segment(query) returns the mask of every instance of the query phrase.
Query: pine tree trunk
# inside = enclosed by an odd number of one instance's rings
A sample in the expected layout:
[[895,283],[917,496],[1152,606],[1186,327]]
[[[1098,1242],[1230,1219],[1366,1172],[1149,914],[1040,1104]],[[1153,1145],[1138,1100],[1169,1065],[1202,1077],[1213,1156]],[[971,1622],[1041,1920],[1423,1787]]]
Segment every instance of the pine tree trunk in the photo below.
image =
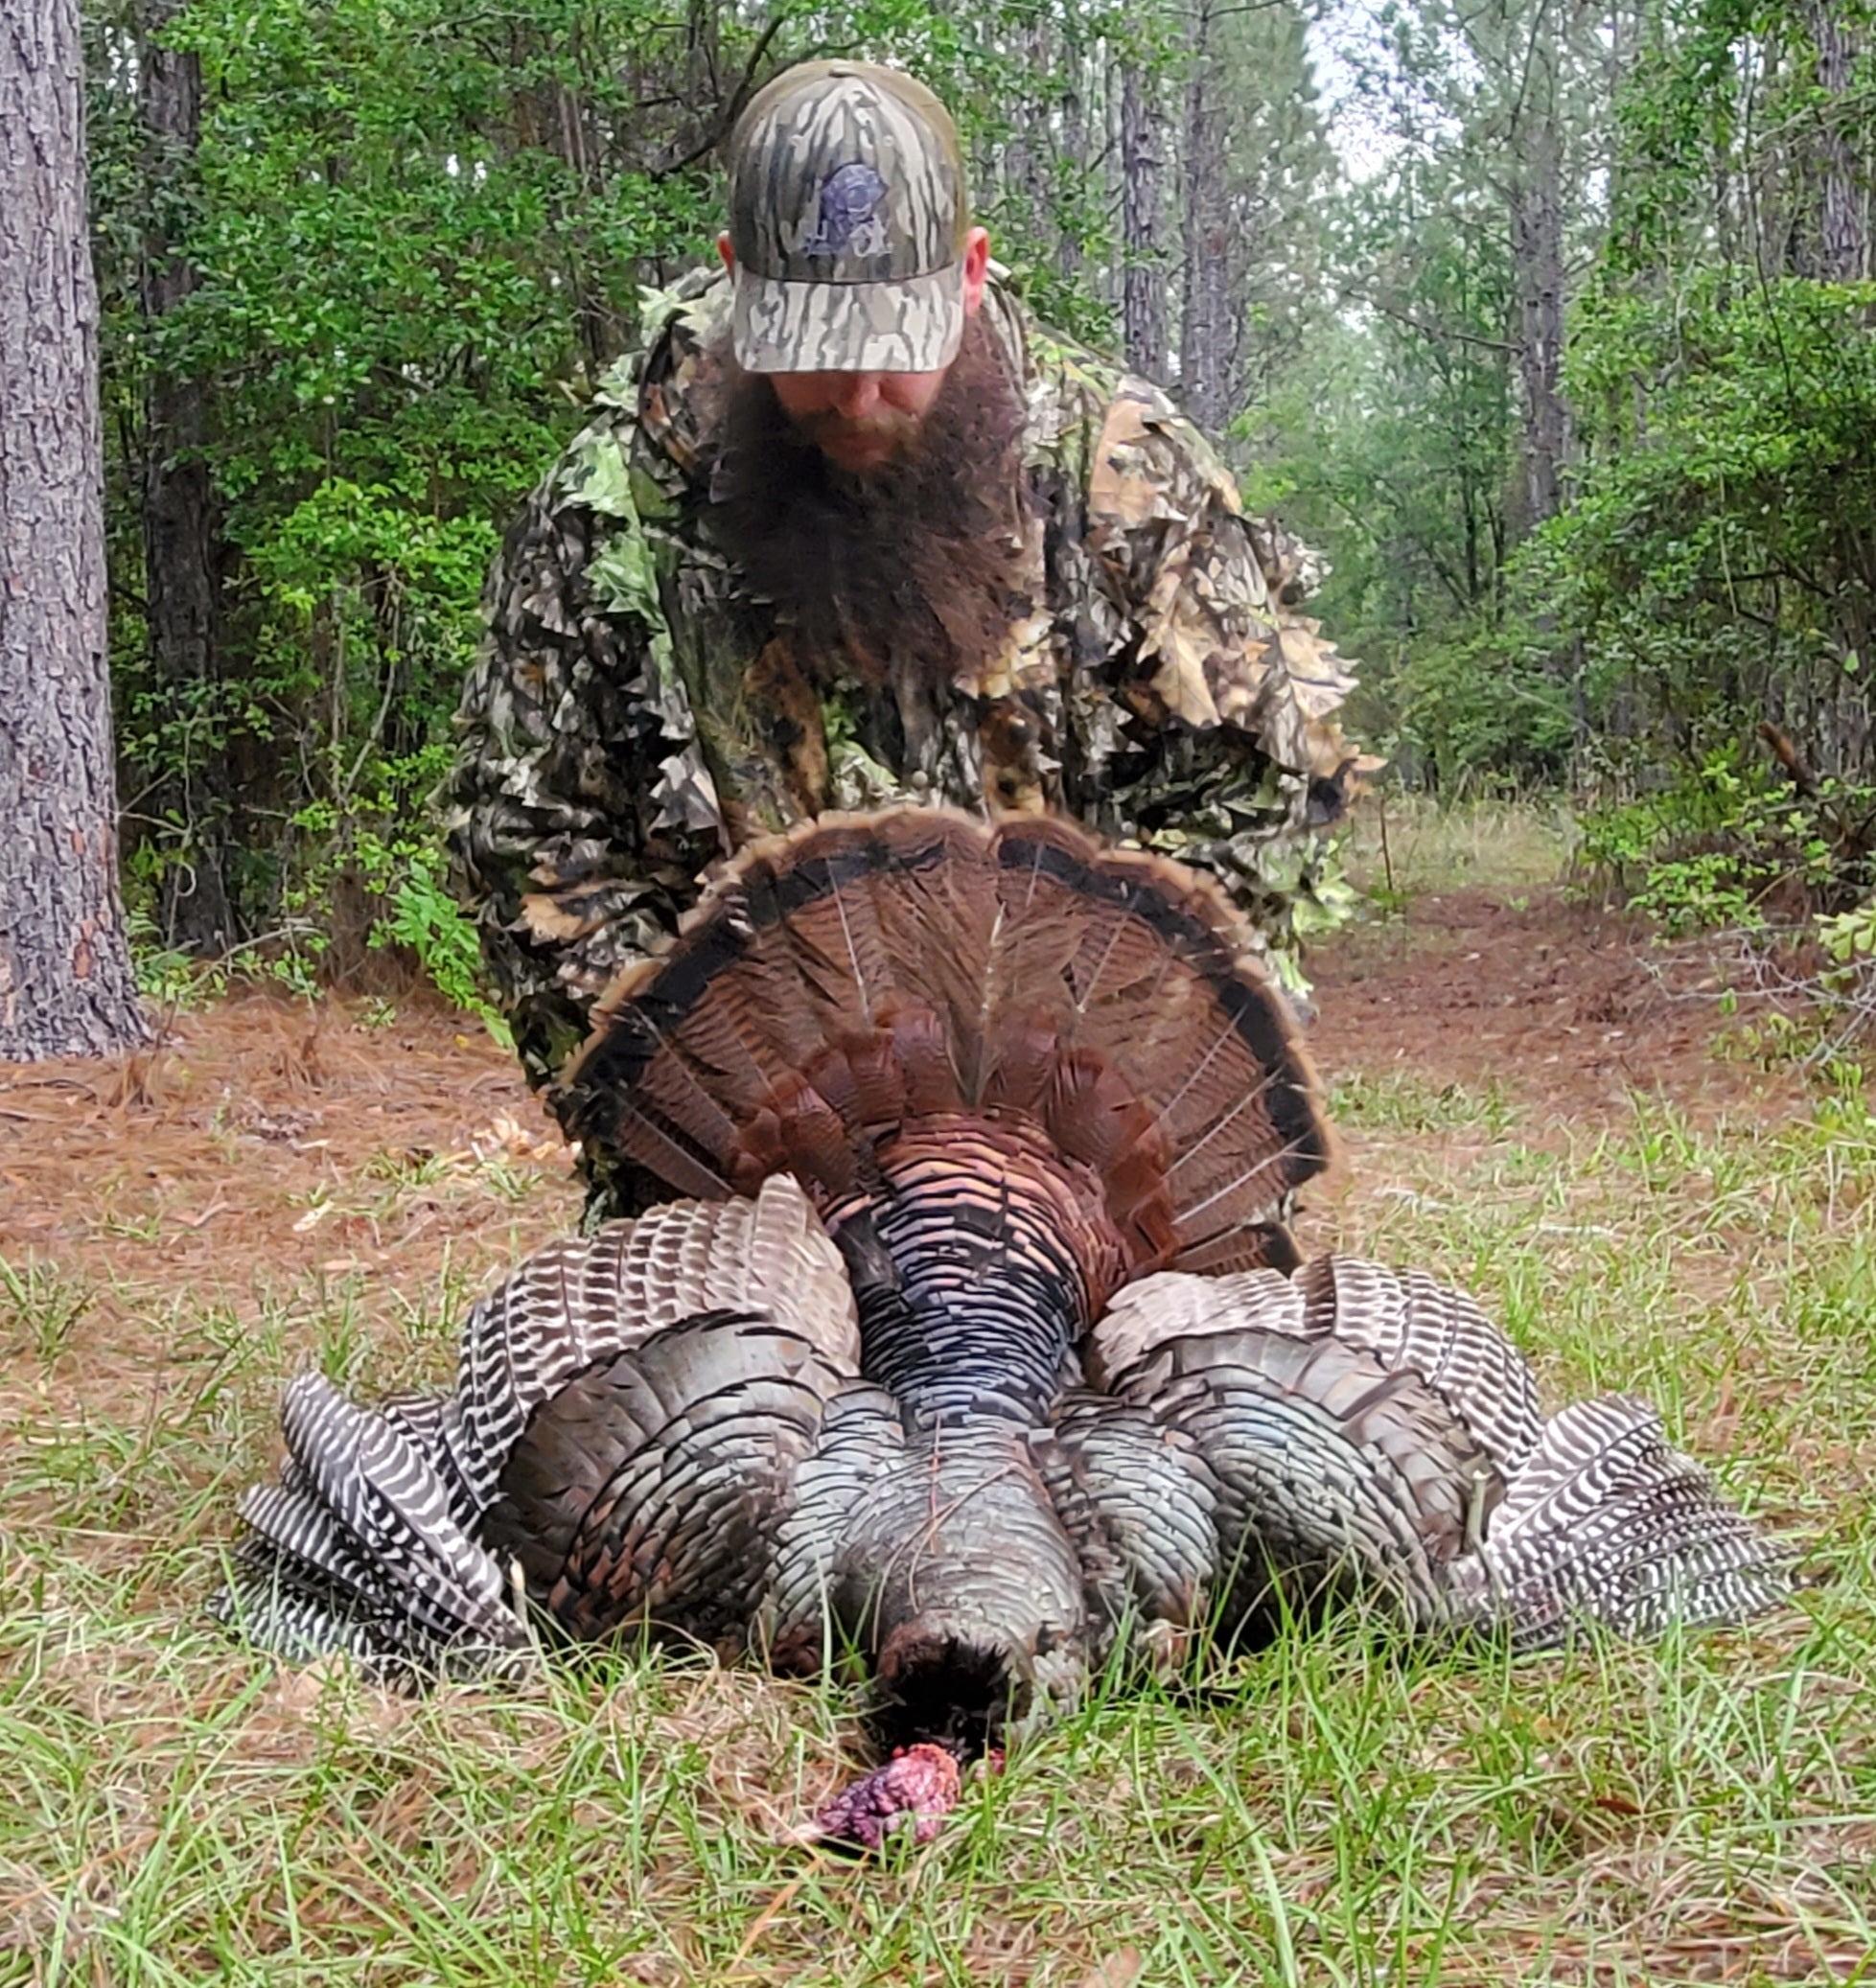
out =
[[1533,529],[1557,514],[1561,503],[1562,477],[1570,427],[1561,386],[1563,347],[1563,257],[1561,140],[1553,119],[1542,117],[1532,126],[1523,173],[1512,196],[1511,243],[1518,319],[1517,335],[1524,467],[1524,529]]
[[1818,59],[1818,83],[1824,100],[1825,127],[1818,149],[1820,185],[1818,277],[1827,282],[1849,283],[1864,280],[1867,270],[1867,239],[1862,194],[1857,182],[1855,160],[1841,125],[1842,104],[1849,92],[1853,58],[1851,40],[1836,0],[1811,0],[1807,11]]
[[1034,92],[1016,107],[1011,122],[1011,134],[1004,147],[1001,163],[1005,200],[1009,211],[1019,216],[1037,261],[1054,258],[1059,242],[1049,171],[1048,101],[1053,92],[1051,38],[1047,27],[1039,20],[1023,34],[1018,46]]
[[67,1053],[103,1053],[145,1038],[116,886],[115,802],[105,634],[101,430],[96,349],[98,308],[89,250],[83,132],[83,78],[78,0],[0,0],[0,1058],[19,1060]]
[[1191,74],[1187,88],[1183,159],[1183,268],[1180,352],[1180,391],[1187,412],[1203,428],[1217,434],[1232,413],[1229,378],[1236,340],[1231,321],[1226,209],[1223,108],[1213,69],[1211,0],[1201,0],[1193,27]]
[[[142,519],[148,629],[152,677],[180,705],[213,700],[220,673],[219,644],[223,576],[228,563],[209,472],[200,452],[208,435],[207,396],[201,381],[156,364],[146,389]],[[200,80],[199,58],[164,48],[158,37],[181,0],[142,0],[139,22],[139,94],[146,137],[145,171],[149,208],[139,276],[145,323],[154,328],[197,289],[197,276],[179,247],[199,135]],[[204,955],[223,952],[236,937],[226,881],[233,788],[223,726],[212,720],[200,728],[201,754],[173,771],[145,804],[181,842],[165,872],[160,915],[166,941]]]
[[1159,381],[1166,376],[1170,350],[1167,306],[1168,272],[1163,239],[1165,123],[1157,103],[1157,79],[1142,74],[1137,62],[1129,60],[1123,69],[1122,105],[1123,239],[1123,319],[1126,361],[1137,372]]

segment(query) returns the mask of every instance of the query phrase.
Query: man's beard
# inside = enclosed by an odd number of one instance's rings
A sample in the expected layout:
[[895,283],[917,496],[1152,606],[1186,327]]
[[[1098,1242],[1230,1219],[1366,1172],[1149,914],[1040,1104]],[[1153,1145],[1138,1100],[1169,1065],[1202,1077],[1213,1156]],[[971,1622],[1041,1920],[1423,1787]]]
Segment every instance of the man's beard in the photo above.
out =
[[1002,650],[1013,620],[1030,612],[1026,544],[1029,498],[1021,460],[1026,413],[993,333],[981,315],[968,320],[958,357],[923,420],[887,410],[879,423],[900,445],[884,464],[864,472],[842,471],[814,443],[817,417],[791,421],[765,377],[741,373],[724,354],[725,393],[709,480],[709,529],[754,593],[776,602],[780,622],[793,630],[799,663],[816,681],[824,682],[845,663],[869,683],[940,688]]

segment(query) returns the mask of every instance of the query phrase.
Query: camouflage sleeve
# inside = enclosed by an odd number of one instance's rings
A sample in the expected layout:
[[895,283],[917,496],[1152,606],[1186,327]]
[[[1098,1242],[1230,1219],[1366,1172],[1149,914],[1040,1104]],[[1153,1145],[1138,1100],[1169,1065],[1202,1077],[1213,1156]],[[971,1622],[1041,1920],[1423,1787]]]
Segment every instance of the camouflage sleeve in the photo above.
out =
[[714,835],[702,834],[669,806],[672,768],[687,756],[683,726],[661,713],[654,651],[660,632],[647,552],[628,490],[629,420],[617,402],[578,438],[535,492],[510,531],[484,595],[488,634],[464,691],[447,831],[457,892],[478,927],[485,960],[531,1083],[544,1084],[586,1034],[591,1007],[611,978],[673,929],[703,867],[719,852]]
[[1313,622],[1294,612],[1307,554],[1289,535],[1245,519],[1234,481],[1209,444],[1156,388],[1130,378],[1108,405],[1089,471],[1090,537],[1122,606],[1126,636],[1115,686],[1140,751],[1120,801],[1141,842],[1214,870],[1262,931],[1281,945],[1293,937],[1324,878],[1322,826],[1340,812],[1341,788],[1355,758],[1333,717],[1354,682]]

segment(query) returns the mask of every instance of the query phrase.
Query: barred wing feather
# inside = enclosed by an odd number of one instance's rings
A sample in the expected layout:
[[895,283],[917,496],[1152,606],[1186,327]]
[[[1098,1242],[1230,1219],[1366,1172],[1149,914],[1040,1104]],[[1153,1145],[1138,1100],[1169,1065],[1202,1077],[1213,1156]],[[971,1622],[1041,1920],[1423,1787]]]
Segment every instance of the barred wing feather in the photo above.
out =
[[1762,1534],[1725,1495],[1708,1470],[1668,1443],[1659,1416],[1641,1400],[1610,1398],[1570,1405],[1546,1422],[1535,1452],[1514,1479],[1479,1550],[1453,1568],[1453,1592],[1463,1619],[1507,1628],[1518,1649],[1551,1648],[1591,1623],[1633,1638],[1658,1636],[1676,1622],[1689,1626],[1742,1621],[1778,1605],[1793,1592],[1793,1552],[1786,1543]]

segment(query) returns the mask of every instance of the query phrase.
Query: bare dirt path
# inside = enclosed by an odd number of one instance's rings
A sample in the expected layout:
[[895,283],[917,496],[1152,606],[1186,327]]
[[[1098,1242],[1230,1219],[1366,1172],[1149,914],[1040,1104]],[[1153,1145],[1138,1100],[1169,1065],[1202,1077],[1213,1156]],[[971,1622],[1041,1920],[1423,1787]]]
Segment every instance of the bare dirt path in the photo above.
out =
[[[73,1061],[0,1068],[0,1260],[47,1267],[89,1285],[86,1332],[143,1316],[161,1290],[243,1306],[257,1288],[356,1276],[368,1285],[426,1286],[446,1260],[465,1289],[479,1288],[522,1247],[575,1220],[580,1203],[567,1148],[509,1058],[476,1024],[422,1004],[406,1005],[387,1028],[367,1005],[329,1000],[314,1006],[256,993],[171,1020],[161,1046],[110,1064]],[[1310,1047],[1331,1083],[1404,1073],[1426,1086],[1498,1087],[1540,1140],[1544,1119],[1579,1126],[1628,1112],[1634,1092],[1661,1095],[1696,1118],[1748,1110],[1779,1117],[1798,1107],[1799,1082],[1728,1053],[1712,966],[1696,948],[1655,950],[1635,929],[1540,888],[1523,896],[1475,889],[1416,899],[1404,914],[1341,933],[1309,959],[1319,1010]],[[1363,1177],[1386,1170],[1386,1140],[1361,1140]]]
[[1788,1072],[1768,1073],[1741,1052],[1739,1024],[1722,1011],[1723,968],[1700,944],[1656,947],[1634,922],[1571,901],[1555,886],[1517,894],[1475,889],[1418,898],[1396,919],[1355,926],[1312,953],[1308,963],[1320,1014],[1309,1035],[1319,1065],[1329,1079],[1407,1071],[1429,1085],[1497,1086],[1530,1112],[1583,1123],[1628,1112],[1635,1093],[1660,1096],[1697,1119],[1748,1109],[1778,1116],[1797,1108],[1802,1085]]

